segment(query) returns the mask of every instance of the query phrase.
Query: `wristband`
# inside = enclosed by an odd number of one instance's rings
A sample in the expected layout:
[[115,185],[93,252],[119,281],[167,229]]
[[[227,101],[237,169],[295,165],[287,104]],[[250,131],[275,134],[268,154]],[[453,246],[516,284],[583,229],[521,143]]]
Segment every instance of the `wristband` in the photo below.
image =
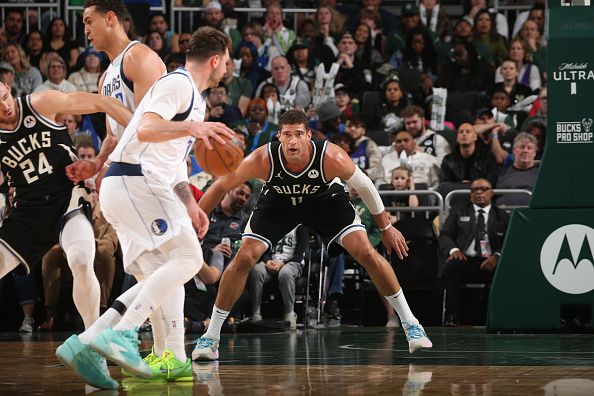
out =
[[380,232],[384,232],[390,228],[391,226],[392,228],[392,224],[390,222],[388,225],[382,228],[380,228]]

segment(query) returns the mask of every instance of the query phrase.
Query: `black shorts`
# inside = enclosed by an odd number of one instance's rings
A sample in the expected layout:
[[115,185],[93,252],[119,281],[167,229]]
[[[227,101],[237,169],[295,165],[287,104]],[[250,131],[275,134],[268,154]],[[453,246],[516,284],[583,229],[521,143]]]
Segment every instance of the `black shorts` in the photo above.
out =
[[349,199],[348,194],[344,190],[333,197],[327,196],[321,199],[317,199],[294,206],[286,199],[271,194],[261,195],[245,229],[244,236],[260,240],[267,245],[269,249],[273,246],[297,225],[302,224],[318,234],[328,248],[330,255],[334,256],[342,252],[341,246],[334,243],[344,234],[355,228],[365,230]]
[[70,199],[70,195],[66,193],[64,197],[42,205],[36,206],[23,205],[12,209],[0,228],[0,242],[19,259],[21,265],[15,268],[14,273],[28,275],[32,266],[40,262],[47,251],[58,242],[61,218],[67,210]]

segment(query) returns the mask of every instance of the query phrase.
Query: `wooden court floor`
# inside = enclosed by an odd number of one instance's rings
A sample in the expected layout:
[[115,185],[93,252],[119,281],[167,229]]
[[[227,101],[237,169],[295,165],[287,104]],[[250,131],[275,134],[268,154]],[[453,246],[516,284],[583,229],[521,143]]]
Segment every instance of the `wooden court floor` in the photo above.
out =
[[[594,395],[594,336],[587,335],[492,335],[479,328],[428,328],[428,332],[434,344],[434,349],[410,356],[401,329],[343,327],[338,329],[307,330],[290,333],[224,335],[221,344],[221,359],[218,363],[194,364],[195,383],[177,384],[159,384],[125,380],[119,391],[98,391],[87,386],[68,370],[61,366],[54,355],[54,349],[70,334],[62,333],[22,335],[15,333],[0,333],[0,395],[168,395],[452,395]],[[120,382],[123,378],[116,367],[109,366],[112,376]],[[145,350],[151,346],[148,340],[140,345]],[[189,344],[194,337],[187,337],[188,351],[193,347]]]

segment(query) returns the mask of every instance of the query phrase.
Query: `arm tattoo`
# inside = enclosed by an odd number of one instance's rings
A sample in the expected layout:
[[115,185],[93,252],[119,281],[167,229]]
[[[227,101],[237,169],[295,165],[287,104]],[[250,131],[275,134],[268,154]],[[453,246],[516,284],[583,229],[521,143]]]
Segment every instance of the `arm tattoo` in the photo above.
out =
[[189,203],[194,202],[194,197],[189,186],[189,183],[184,181],[179,183],[174,187],[174,191],[175,193],[182,202],[187,206]]

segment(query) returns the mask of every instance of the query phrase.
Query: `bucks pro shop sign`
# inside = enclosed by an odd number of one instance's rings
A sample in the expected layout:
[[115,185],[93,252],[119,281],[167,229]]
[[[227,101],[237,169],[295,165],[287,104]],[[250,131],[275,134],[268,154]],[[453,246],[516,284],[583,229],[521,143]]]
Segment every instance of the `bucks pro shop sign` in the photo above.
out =
[[540,260],[542,270],[545,277],[552,286],[565,293],[572,294],[582,294],[594,290],[594,260],[592,251],[594,240],[594,229],[580,224],[570,224],[557,229],[548,236],[541,249]]

